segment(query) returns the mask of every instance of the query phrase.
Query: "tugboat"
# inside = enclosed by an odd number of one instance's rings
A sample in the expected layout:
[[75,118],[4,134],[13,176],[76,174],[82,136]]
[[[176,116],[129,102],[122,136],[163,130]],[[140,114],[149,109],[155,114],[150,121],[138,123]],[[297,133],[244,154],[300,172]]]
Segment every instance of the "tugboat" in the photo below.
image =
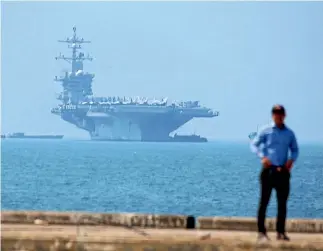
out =
[[250,140],[252,140],[257,136],[257,132],[251,132],[248,136]]
[[61,139],[65,136],[63,135],[27,135],[24,133],[20,132],[16,132],[16,133],[9,134],[5,137],[7,138],[24,139]]
[[174,142],[208,142],[207,138],[203,137],[200,136],[195,134],[189,135],[181,135],[175,134],[174,137],[171,137],[171,141]]
[[259,126],[257,124],[257,131],[255,132],[251,132],[248,136],[248,137],[250,140],[254,140],[257,135],[259,130]]

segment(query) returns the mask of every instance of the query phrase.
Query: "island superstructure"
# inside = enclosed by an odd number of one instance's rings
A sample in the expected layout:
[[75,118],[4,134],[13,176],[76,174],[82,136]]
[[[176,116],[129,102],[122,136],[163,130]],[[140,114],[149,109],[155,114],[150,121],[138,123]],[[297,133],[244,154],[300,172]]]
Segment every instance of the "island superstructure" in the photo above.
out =
[[[87,60],[92,62],[92,57],[81,52],[81,45],[90,42],[78,37],[76,33],[76,27],[73,27],[73,36],[64,40],[58,40],[58,42],[68,43],[68,48],[72,50],[72,54],[69,58],[61,54],[55,60],[65,60],[71,64],[71,70],[65,72],[65,76],[55,77],[55,81],[62,83],[63,90],[57,97],[60,102],[57,107],[52,108],[51,112],[59,116],[64,120],[75,125],[79,128],[88,131],[92,140],[131,141],[151,141],[155,142],[166,141],[175,141],[169,135],[184,124],[194,118],[210,118],[218,116],[219,112],[200,106],[199,101],[173,102],[169,102],[166,97],[160,100],[136,97],[118,97],[114,96],[106,97],[99,97],[93,96],[92,87],[92,83],[95,75],[84,71],[83,66],[83,62]],[[193,142],[197,137],[192,137]]]

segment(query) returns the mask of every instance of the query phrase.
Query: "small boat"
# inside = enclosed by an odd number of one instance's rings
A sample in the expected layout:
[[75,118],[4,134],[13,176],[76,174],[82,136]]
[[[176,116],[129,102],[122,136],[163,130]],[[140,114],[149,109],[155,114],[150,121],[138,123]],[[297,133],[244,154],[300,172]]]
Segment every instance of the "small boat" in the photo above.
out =
[[257,127],[257,131],[255,132],[251,132],[248,136],[250,140],[254,140],[258,133],[259,127],[258,125]]
[[170,137],[170,142],[208,142],[207,138],[203,137],[202,137],[199,135],[194,134],[190,135],[180,135],[176,134],[172,137]]
[[10,134],[5,137],[7,138],[24,139],[61,139],[65,136],[63,135],[27,135],[24,133],[19,132],[11,134]]

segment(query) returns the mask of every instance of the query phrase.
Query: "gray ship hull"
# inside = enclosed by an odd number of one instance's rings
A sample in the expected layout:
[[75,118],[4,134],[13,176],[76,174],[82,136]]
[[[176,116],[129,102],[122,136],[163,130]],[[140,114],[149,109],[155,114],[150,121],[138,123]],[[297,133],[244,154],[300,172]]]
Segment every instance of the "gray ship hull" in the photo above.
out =
[[[125,111],[121,110],[125,107],[119,107],[118,111],[111,112],[104,108],[100,108],[106,111],[97,111],[95,112],[89,111],[89,107],[78,107],[72,110],[56,111],[59,116],[64,120],[75,125],[79,128],[88,131],[92,140],[105,141],[132,141],[155,142],[172,142],[181,141],[183,140],[178,138],[173,139],[168,135],[190,120],[194,117],[213,117],[218,114],[201,109],[194,112],[190,111],[183,111],[182,109],[172,108],[166,106],[155,109],[152,107],[146,107],[147,111],[138,112],[137,107],[132,110],[127,107]],[[194,138],[188,139],[183,139],[186,142],[194,142],[199,141]]]
[[206,143],[209,141],[205,138],[200,138],[202,139],[198,140],[194,138],[190,138],[190,134],[189,136],[188,134],[186,139],[178,139],[171,137],[168,138],[168,139],[156,141],[157,140],[150,140],[142,141],[130,140],[124,139],[126,140],[120,139],[115,139],[109,140],[111,139],[106,139],[100,138],[92,139],[93,141],[112,142],[148,142],[165,143],[169,142],[174,143],[179,143],[183,142],[188,143]]

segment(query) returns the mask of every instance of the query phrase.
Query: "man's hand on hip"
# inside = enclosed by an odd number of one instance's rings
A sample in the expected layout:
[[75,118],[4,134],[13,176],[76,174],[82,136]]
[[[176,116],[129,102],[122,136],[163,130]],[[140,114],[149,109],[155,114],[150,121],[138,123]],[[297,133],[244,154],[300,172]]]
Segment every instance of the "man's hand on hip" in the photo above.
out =
[[264,158],[263,157],[261,161],[262,165],[266,168],[269,168],[271,165],[271,163],[269,159],[265,157]]
[[292,169],[293,165],[293,160],[289,160],[285,163],[285,167],[290,171]]

